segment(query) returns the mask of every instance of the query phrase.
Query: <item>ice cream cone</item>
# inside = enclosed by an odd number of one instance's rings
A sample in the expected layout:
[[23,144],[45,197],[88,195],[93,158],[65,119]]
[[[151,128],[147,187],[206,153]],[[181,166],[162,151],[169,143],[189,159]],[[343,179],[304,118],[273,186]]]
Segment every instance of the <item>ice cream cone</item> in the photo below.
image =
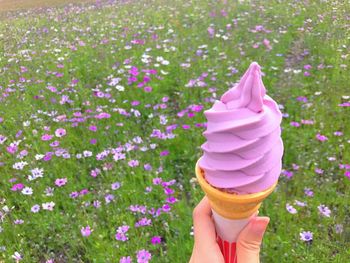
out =
[[260,207],[262,202],[266,197],[272,193],[277,184],[277,181],[269,188],[263,191],[251,194],[242,194],[240,195],[223,192],[212,186],[205,180],[204,174],[204,170],[200,168],[198,164],[200,160],[198,160],[195,167],[196,175],[197,179],[202,189],[206,194],[209,200],[211,206],[214,211],[221,216],[228,219],[241,219],[248,218],[252,215],[257,212]]

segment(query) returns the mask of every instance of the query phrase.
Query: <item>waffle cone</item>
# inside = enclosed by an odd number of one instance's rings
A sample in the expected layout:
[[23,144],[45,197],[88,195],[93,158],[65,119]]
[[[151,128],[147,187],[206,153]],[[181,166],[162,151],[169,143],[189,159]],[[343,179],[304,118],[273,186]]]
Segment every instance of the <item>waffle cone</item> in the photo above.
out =
[[229,219],[241,219],[250,217],[253,214],[259,209],[263,200],[272,193],[277,184],[277,182],[269,188],[263,191],[251,194],[238,195],[233,193],[228,193],[221,191],[214,187],[209,184],[205,179],[204,170],[200,168],[197,161],[195,169],[197,179],[202,189],[206,194],[209,200],[211,206],[214,211],[223,217]]

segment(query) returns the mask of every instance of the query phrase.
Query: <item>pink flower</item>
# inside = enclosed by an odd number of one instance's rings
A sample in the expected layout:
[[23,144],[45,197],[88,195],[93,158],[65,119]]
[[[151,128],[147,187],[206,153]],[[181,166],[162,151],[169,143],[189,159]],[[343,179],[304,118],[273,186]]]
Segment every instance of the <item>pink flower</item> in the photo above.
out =
[[55,133],[56,137],[62,137],[66,135],[66,130],[62,128],[60,128],[56,130]]
[[140,263],[147,263],[151,260],[152,256],[150,252],[146,250],[142,249],[137,252],[137,262]]
[[127,233],[130,227],[127,225],[123,225],[118,227],[117,232],[115,236],[115,237],[118,241],[122,241],[124,242],[128,240],[128,238]]
[[268,49],[266,50],[271,50],[272,48],[271,44],[270,46],[270,41],[268,39],[264,39],[263,41],[263,45]]
[[92,124],[89,128],[90,131],[96,132],[97,131],[97,127],[93,125]]
[[94,231],[90,228],[89,224],[88,226],[84,227],[81,228],[81,232],[82,236],[86,237],[91,235],[92,231]]
[[316,136],[316,139],[322,142],[327,140],[329,139],[325,136],[318,133]]
[[294,121],[289,123],[291,124],[289,125],[296,127],[300,127],[300,123]]
[[130,167],[134,167],[139,165],[139,161],[137,160],[130,160],[128,163],[128,164]]
[[151,92],[152,91],[152,87],[148,86],[146,86],[145,88],[144,86],[144,91],[147,92]]
[[97,177],[97,174],[98,176],[101,172],[102,171],[98,168],[94,168],[96,169],[91,170],[90,175],[93,177]]
[[53,137],[53,135],[45,134],[41,137],[42,141],[47,141],[52,139]]
[[66,184],[67,182],[67,178],[59,178],[55,180],[55,185],[59,187],[60,187]]
[[215,33],[215,29],[212,27],[208,27],[207,30],[208,33],[210,38],[213,38]]
[[132,261],[130,256],[126,256],[128,257],[122,257],[119,262],[120,263],[131,263]]
[[314,194],[315,193],[311,190],[313,189],[308,188],[304,188],[304,192],[306,196],[312,197]]
[[318,211],[319,209],[320,214],[326,217],[330,217],[331,211],[328,207],[322,204],[318,206]]

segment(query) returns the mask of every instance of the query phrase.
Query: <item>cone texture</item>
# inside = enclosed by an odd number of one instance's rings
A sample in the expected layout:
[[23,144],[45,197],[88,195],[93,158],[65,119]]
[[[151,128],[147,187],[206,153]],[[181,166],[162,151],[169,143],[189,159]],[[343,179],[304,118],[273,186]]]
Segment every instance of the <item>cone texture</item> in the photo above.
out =
[[223,217],[229,219],[241,219],[250,217],[253,214],[259,209],[263,200],[272,193],[277,184],[277,181],[269,188],[263,191],[257,193],[240,195],[234,194],[226,193],[215,188],[208,183],[205,179],[204,174],[204,170],[200,168],[197,161],[195,170],[197,179],[202,189],[206,194],[209,200],[211,206],[214,211]]

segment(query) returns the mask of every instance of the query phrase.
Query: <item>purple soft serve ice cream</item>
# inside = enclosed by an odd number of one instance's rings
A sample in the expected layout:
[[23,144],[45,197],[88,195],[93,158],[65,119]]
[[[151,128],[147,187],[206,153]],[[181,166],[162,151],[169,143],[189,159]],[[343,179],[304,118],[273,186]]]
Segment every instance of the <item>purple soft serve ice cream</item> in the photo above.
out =
[[229,190],[239,194],[246,194],[259,192],[265,190],[273,185],[278,179],[281,172],[283,151],[283,143],[281,137],[281,125],[282,115],[276,102],[266,94],[266,90],[262,81],[260,66],[255,62],[253,62],[243,76],[238,84],[224,93],[220,100],[216,100],[212,108],[204,112],[207,119],[207,129],[203,134],[207,140],[201,147],[203,151],[203,155],[199,162],[199,166],[204,170],[205,178],[212,186]]

